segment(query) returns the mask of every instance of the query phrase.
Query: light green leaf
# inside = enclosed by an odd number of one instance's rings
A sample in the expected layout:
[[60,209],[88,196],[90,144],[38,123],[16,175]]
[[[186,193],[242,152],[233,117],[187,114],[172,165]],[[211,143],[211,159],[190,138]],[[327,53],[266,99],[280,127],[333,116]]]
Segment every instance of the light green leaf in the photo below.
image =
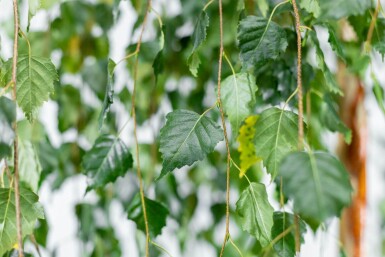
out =
[[92,148],[87,152],[83,158],[83,167],[90,180],[87,191],[105,186],[108,182],[113,182],[120,176],[124,176],[128,170],[133,164],[132,156],[127,147],[121,139],[105,134],[97,138]]
[[350,0],[348,3],[344,0],[320,0],[319,4],[321,8],[321,13],[320,18],[327,19],[338,19],[349,16],[363,14],[367,9],[371,7],[371,0]]
[[[166,226],[166,220],[169,213],[168,209],[162,204],[156,201],[149,199],[145,197],[145,202],[148,221],[149,230],[151,237],[155,237],[161,234],[162,228]],[[129,205],[127,211],[128,215],[128,219],[133,220],[141,231],[145,232],[145,224],[144,222],[142,206],[139,193],[138,195],[137,193]]]
[[325,152],[294,152],[286,156],[282,161],[280,166],[279,173],[282,177],[283,181],[283,190],[286,196],[294,200],[294,210],[304,218],[308,218],[317,223],[322,223],[328,218],[335,216],[339,216],[342,209],[350,205],[351,201],[352,188],[348,173],[340,161],[330,154]]
[[352,143],[351,142],[352,137],[352,133],[350,129],[343,123],[338,114],[336,108],[333,103],[333,101],[330,96],[326,94],[323,99],[323,101],[321,105],[321,109],[320,118],[323,125],[333,132],[339,132],[343,134],[345,139],[345,142],[348,144]]
[[[12,249],[17,242],[16,210],[15,205],[15,195],[13,189],[7,188],[0,188],[0,257],[6,252]],[[27,235],[32,234],[37,219],[44,219],[44,215],[42,206],[38,202],[38,196],[31,191],[24,188],[20,188],[20,199],[21,213],[22,225],[23,237]]]
[[267,19],[261,17],[249,16],[240,21],[237,38],[238,38],[240,51],[240,57],[243,67],[248,70],[252,70],[257,69],[271,60],[275,60],[280,54],[284,53],[288,44],[284,29],[274,22],[269,23]]
[[19,140],[18,151],[19,149],[19,166],[20,180],[26,185],[34,192],[37,193],[40,176],[42,169],[37,152],[33,145],[30,141],[26,140]]
[[234,139],[237,135],[242,123],[247,116],[251,115],[256,103],[255,93],[257,89],[255,78],[253,75],[246,73],[237,73],[239,74],[232,75],[227,78],[222,82],[221,93],[221,98],[223,105],[224,110],[228,117],[230,121],[234,137]]
[[298,146],[298,117],[295,113],[272,107],[262,112],[256,124],[256,133],[255,137],[256,153],[257,156],[262,158],[268,173],[271,173],[273,179],[277,174],[280,162],[283,157],[290,152],[296,150]]
[[374,84],[372,89],[376,99],[378,105],[381,110],[384,114],[385,116],[385,97],[384,90],[379,83],[377,79],[373,76],[372,76]]
[[212,119],[188,110],[177,110],[170,113],[166,116],[167,122],[160,132],[160,147],[159,151],[162,153],[163,167],[159,179],[170,172],[177,168],[180,168],[186,165],[191,165],[195,162],[202,159],[209,153],[213,151],[218,142],[223,139],[223,134],[222,130]]
[[110,109],[110,107],[113,103],[114,90],[113,86],[114,82],[114,72],[116,65],[116,63],[111,59],[109,59],[108,66],[108,80],[106,89],[105,96],[103,103],[102,110],[99,117],[99,130],[101,130],[103,126],[104,120],[105,120]]
[[[54,92],[54,82],[59,80],[59,78],[55,67],[52,63],[50,59],[40,57],[36,57],[28,55],[20,55],[18,59],[17,68],[17,101],[22,110],[29,121],[32,122],[36,115],[38,109],[44,102],[48,100],[50,95]],[[0,80],[9,82],[11,80],[12,64],[12,59],[9,59],[6,63],[6,71]]]
[[[274,249],[278,257],[293,257],[296,255],[295,248],[295,230],[294,219],[294,215],[286,212],[274,212],[274,224],[272,228],[272,237],[273,239],[277,238],[283,234],[287,229],[291,229],[289,233],[279,239],[273,246]],[[301,242],[305,242],[303,236],[306,232],[306,225],[301,219],[299,223],[300,224],[300,228]]]
[[260,10],[263,17],[266,17],[267,13],[267,12],[269,9],[269,5],[267,0],[258,0],[257,2],[259,10]]
[[319,17],[321,11],[320,6],[318,0],[303,0],[301,1],[300,2],[300,7],[304,9],[310,13],[312,13],[316,18]]
[[334,76],[329,69],[326,63],[325,62],[324,55],[319,43],[316,33],[314,31],[310,31],[309,34],[315,47],[316,51],[316,57],[318,66],[321,70],[324,76],[325,80],[326,83],[330,92],[335,93],[341,95],[343,94],[336,81]]
[[1,95],[0,100],[0,126],[1,130],[0,137],[0,160],[5,157],[7,157],[11,155],[12,150],[11,146],[15,135],[12,126],[12,122],[14,122],[16,117],[16,108],[15,103],[11,100]]
[[197,53],[193,53],[188,59],[188,63],[189,69],[191,73],[194,77],[197,77],[198,75],[198,69],[201,63],[201,61]]
[[264,185],[260,183],[256,183],[252,182],[242,193],[239,199],[236,204],[236,210],[238,214],[241,218],[242,229],[255,236],[262,246],[267,246],[271,241],[271,230],[273,226],[273,215],[274,209],[270,204],[268,200],[266,189]]

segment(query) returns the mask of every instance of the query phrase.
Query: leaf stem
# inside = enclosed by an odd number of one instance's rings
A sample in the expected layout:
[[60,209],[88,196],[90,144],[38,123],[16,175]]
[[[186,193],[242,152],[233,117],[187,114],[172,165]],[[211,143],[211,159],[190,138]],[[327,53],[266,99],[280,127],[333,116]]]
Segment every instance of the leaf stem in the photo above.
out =
[[280,240],[294,229],[295,225],[291,225],[285,230],[274,238],[271,242],[266,248],[263,257],[269,256],[268,255],[268,254],[271,250],[272,247]]
[[230,235],[229,237],[229,241],[231,244],[236,250],[241,257],[243,257],[243,255],[239,248],[237,246],[233,241]]
[[135,52],[127,56],[119,62],[119,63],[123,60],[135,55],[136,59],[135,59],[133,79],[132,107],[131,105],[134,128],[133,130],[135,142],[136,152],[137,176],[139,181],[139,188],[141,200],[141,203],[143,211],[143,215],[145,226],[146,241],[145,248],[145,256],[149,257],[149,248],[150,238],[148,220],[145,201],[144,193],[144,189],[142,175],[140,167],[139,148],[138,138],[137,133],[136,106],[135,107],[136,102],[136,92],[138,72],[139,58],[138,54],[139,54],[143,36],[147,21],[149,12],[150,12],[152,4],[152,0],[148,0],[147,4],[146,13],[145,13],[139,38],[137,44]]
[[[301,30],[300,17],[297,5],[296,0],[292,0],[293,7],[295,19],[295,23],[297,38],[297,85],[298,93],[297,91],[298,97],[298,124],[299,128],[298,133],[298,149],[299,151],[303,150],[304,146],[304,138],[303,115],[303,106],[302,71],[302,45]],[[295,237],[295,248],[297,253],[299,253],[301,244],[300,241],[300,236],[299,219],[298,215],[294,213]]]
[[150,243],[155,246],[163,252],[166,253],[169,257],[173,257],[172,256],[165,248],[151,240]]
[[226,147],[227,154],[226,177],[226,223],[225,234],[219,257],[223,257],[225,246],[226,246],[227,240],[230,234],[229,230],[230,216],[230,159],[231,161],[229,142],[228,138],[227,133],[225,118],[222,104],[221,99],[221,83],[222,63],[224,50],[223,35],[223,19],[222,4],[222,0],[219,0],[219,13],[220,41],[220,45],[218,65],[218,72],[217,95],[217,100],[219,107],[224,136]]
[[367,36],[367,38],[365,44],[365,49],[368,53],[370,50],[371,42],[374,30],[378,15],[381,5],[381,4],[380,0],[377,0],[377,5],[371,21]]
[[[14,177],[15,185],[14,183],[15,195],[16,221],[17,231],[17,238],[19,247],[18,248],[18,257],[24,257],[23,248],[23,239],[22,232],[21,213],[20,198],[19,185],[19,179],[18,156],[18,139],[17,120],[17,116],[13,125],[15,134],[14,145]],[[18,50],[18,37],[19,27],[18,4],[18,0],[13,0],[14,22],[14,36],[13,51],[12,72],[13,98],[17,107],[17,72]]]
[[207,4],[203,7],[203,11],[204,11],[216,0],[210,0],[210,1],[206,3]]

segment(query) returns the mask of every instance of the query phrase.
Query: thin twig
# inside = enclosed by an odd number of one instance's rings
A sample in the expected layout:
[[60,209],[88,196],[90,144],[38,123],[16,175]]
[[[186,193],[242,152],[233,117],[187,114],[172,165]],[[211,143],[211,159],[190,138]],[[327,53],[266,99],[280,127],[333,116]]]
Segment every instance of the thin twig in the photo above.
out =
[[[303,115],[303,103],[302,80],[302,54],[301,50],[302,44],[301,32],[300,17],[299,12],[297,6],[296,0],[292,0],[292,2],[295,18],[295,23],[297,38],[297,85],[298,93],[297,91],[298,97],[298,127],[299,125],[298,134],[298,149],[299,151],[303,150],[304,144],[304,138]],[[295,234],[295,248],[297,253],[301,252],[300,251],[300,236],[299,219],[297,214],[294,214]]]
[[134,128],[133,130],[135,142],[136,152],[137,175],[139,182],[139,187],[144,220],[145,226],[146,241],[145,248],[145,256],[148,257],[149,255],[149,248],[150,238],[148,220],[145,201],[144,193],[144,189],[142,175],[140,167],[139,152],[139,146],[137,134],[137,126],[135,102],[136,98],[135,99],[136,93],[138,68],[139,60],[139,54],[142,41],[143,34],[146,26],[148,15],[151,9],[151,0],[148,0],[146,11],[143,22],[139,38],[137,44],[135,52],[136,57],[134,67],[133,81],[132,106],[132,115],[134,124]]
[[224,113],[222,104],[221,99],[221,81],[222,63],[224,46],[223,45],[223,23],[222,4],[222,0],[219,0],[219,11],[220,33],[220,47],[218,65],[218,72],[217,95],[217,99],[219,107],[222,124],[226,146],[227,156],[226,179],[226,224],[224,240],[222,246],[220,253],[220,257],[223,257],[225,247],[230,233],[229,231],[230,209],[229,211],[230,201],[230,160],[231,160],[229,143],[226,126]]
[[373,34],[374,30],[378,15],[381,5],[381,4],[380,0],[378,0],[377,3],[377,5],[371,21],[367,36],[367,39],[365,43],[365,47],[367,51],[370,50],[370,47]]
[[[18,141],[17,124],[17,120],[15,120],[13,125],[15,134],[14,145],[14,177],[15,185],[14,183],[15,193],[16,219],[17,232],[18,244],[18,249],[19,257],[24,257],[23,248],[22,226],[21,221],[20,193],[19,190],[19,180],[18,157]],[[18,39],[19,25],[18,8],[18,4],[17,0],[13,0],[14,22],[14,35],[13,52],[12,73],[13,95],[13,99],[17,104],[17,72],[18,50]]]

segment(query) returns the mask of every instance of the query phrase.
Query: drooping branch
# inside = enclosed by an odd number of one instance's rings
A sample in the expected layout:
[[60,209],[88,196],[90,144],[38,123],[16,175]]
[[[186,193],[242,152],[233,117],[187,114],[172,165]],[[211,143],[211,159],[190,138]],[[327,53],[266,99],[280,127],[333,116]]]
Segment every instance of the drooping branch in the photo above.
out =
[[146,25],[148,19],[148,15],[151,9],[152,4],[151,0],[148,0],[146,11],[144,17],[140,34],[137,44],[135,52],[136,56],[134,67],[133,76],[134,85],[133,83],[132,104],[131,108],[132,110],[132,115],[134,124],[134,128],[133,130],[135,142],[136,152],[137,175],[139,182],[139,186],[141,202],[142,207],[143,211],[143,215],[145,226],[146,241],[145,250],[145,256],[148,257],[149,255],[149,250],[150,238],[148,220],[145,201],[144,190],[142,175],[140,167],[139,150],[139,146],[137,134],[136,106],[136,95],[138,67],[139,61],[139,56],[143,35]]
[[[13,125],[15,134],[14,145],[14,184],[15,194],[16,216],[17,235],[18,241],[18,249],[19,257],[24,257],[23,248],[22,226],[21,221],[20,193],[19,190],[19,179],[18,156],[18,141],[17,124],[17,120],[15,120]],[[13,99],[17,106],[17,72],[18,50],[18,41],[19,23],[18,8],[18,4],[17,0],[13,0],[14,22],[14,37],[13,50],[12,73],[12,79],[11,83],[13,87],[12,93]]]

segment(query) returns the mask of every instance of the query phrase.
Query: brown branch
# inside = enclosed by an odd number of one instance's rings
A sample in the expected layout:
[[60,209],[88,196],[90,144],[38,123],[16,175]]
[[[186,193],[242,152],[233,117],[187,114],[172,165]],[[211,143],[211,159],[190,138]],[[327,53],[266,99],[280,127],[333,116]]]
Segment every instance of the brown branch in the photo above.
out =
[[[303,103],[302,80],[302,54],[301,49],[302,45],[301,32],[300,17],[297,5],[296,0],[292,0],[292,2],[295,18],[295,23],[297,38],[297,83],[298,105],[298,127],[299,125],[298,134],[298,149],[299,151],[303,150],[304,144],[304,138],[303,115]],[[295,231],[295,246],[296,252],[300,252],[300,237],[299,218],[297,214],[294,215]]]
[[[15,195],[16,217],[17,234],[18,244],[18,249],[19,257],[24,257],[23,248],[22,226],[21,219],[20,195],[19,188],[19,180],[18,157],[18,144],[17,121],[17,117],[13,125],[15,134],[14,147],[14,182]],[[18,37],[19,25],[18,8],[18,4],[17,0],[13,0],[14,22],[14,35],[13,52],[12,73],[13,95],[13,99],[17,106],[17,71],[18,49]]]
[[148,14],[151,9],[151,0],[148,0],[145,16],[144,17],[140,34],[137,44],[135,52],[136,56],[134,67],[133,81],[134,79],[132,98],[132,113],[134,124],[134,133],[136,152],[137,175],[139,182],[139,187],[144,220],[145,226],[146,241],[145,250],[145,256],[148,257],[149,255],[149,250],[150,238],[148,220],[145,201],[144,190],[142,175],[140,167],[139,152],[139,146],[137,134],[136,108],[135,107],[136,100],[135,95],[136,97],[137,78],[139,59],[139,54],[141,46],[143,34],[145,29],[148,17]]
[[223,44],[223,23],[222,4],[222,0],[219,0],[219,10],[220,32],[220,49],[218,65],[218,72],[217,95],[217,100],[219,107],[224,135],[226,145],[227,157],[226,180],[226,224],[224,240],[222,246],[220,253],[220,257],[222,257],[224,253],[225,246],[230,233],[229,232],[229,224],[230,212],[229,208],[230,202],[230,162],[231,160],[229,143],[225,121],[224,113],[222,104],[221,99],[221,82],[222,62],[224,49]]

